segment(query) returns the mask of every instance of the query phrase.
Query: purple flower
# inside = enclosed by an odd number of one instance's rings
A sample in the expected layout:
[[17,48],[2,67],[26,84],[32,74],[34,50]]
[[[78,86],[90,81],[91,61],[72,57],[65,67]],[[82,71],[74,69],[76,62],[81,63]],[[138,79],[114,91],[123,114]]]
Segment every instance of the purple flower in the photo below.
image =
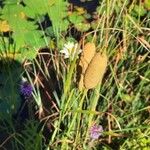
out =
[[31,97],[33,89],[31,85],[31,83],[30,85],[27,81],[23,81],[21,84],[20,89],[21,95],[22,95],[26,98],[27,98]]
[[101,136],[103,131],[103,127],[100,125],[94,125],[90,127],[90,137],[93,139],[98,139],[99,137],[100,136]]

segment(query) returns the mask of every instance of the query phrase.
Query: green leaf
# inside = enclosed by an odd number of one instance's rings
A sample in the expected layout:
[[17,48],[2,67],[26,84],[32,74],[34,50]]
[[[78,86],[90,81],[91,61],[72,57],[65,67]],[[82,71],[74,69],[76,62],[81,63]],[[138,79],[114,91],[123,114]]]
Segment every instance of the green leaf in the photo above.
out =
[[75,13],[72,13],[69,17],[70,22],[76,25],[84,21],[84,17],[82,16],[80,16],[76,13],[78,12],[73,12]]
[[25,49],[21,51],[21,57],[24,57],[24,59],[33,60],[37,55],[38,51],[37,51],[34,49],[30,50],[32,49],[27,50],[29,49]]
[[57,1],[55,0],[36,0],[36,2],[33,0],[24,0],[24,2],[27,7],[26,6],[25,11],[29,17],[34,18],[39,15],[43,15],[47,13],[50,7],[51,6]]
[[17,4],[21,1],[19,0],[4,0],[4,4],[6,5],[10,4],[9,5]]
[[[49,8],[48,13],[49,17],[52,22],[52,25],[54,33],[57,38],[59,38],[61,32],[65,29],[63,23],[64,23],[64,19],[67,15],[67,5],[68,3],[64,1],[60,0],[57,0],[57,2]],[[65,21],[66,25],[69,25],[66,23]]]
[[69,22],[67,19],[63,19],[65,20],[62,20],[61,30],[64,31],[66,31],[67,30],[70,23]]
[[37,30],[38,26],[34,24],[36,23],[34,22],[28,21],[24,10],[24,7],[20,5],[5,5],[5,6],[2,12],[2,16],[1,18],[8,21],[9,24],[11,29],[13,32],[12,36],[14,40],[16,45],[16,49],[21,49],[19,48],[28,46],[32,47],[37,48],[37,49],[41,47],[47,45],[45,44],[46,36],[44,40],[44,38],[42,38],[43,34],[43,32]]
[[150,0],[145,0],[144,3],[145,8],[149,10],[150,10]]
[[36,49],[40,49],[38,48],[43,47],[46,45],[45,40],[42,36],[43,36],[43,33],[40,31],[32,30],[34,31],[27,31],[23,33],[18,31],[19,32],[15,32],[13,35],[13,38],[16,42],[17,46],[18,45],[20,46],[17,48],[26,47],[32,47]]
[[144,6],[142,5],[135,5],[133,9],[133,12],[135,16],[144,16],[147,12],[144,8]]
[[75,26],[77,29],[78,30],[82,32],[85,32],[89,30],[91,26],[90,25],[89,23],[77,23],[79,24],[75,24]]

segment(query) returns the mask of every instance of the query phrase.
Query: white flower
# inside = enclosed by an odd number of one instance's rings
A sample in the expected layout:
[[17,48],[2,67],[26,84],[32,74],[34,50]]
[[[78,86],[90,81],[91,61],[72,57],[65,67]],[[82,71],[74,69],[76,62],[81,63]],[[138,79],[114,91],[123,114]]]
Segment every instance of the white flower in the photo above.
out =
[[61,49],[60,53],[64,54],[64,58],[67,59],[67,58],[71,58],[72,61],[78,53],[79,54],[83,51],[80,49],[79,51],[78,47],[78,43],[69,42],[65,44],[64,45],[64,46],[62,50]]
[[22,76],[21,79],[22,77],[22,82],[25,83],[23,82],[27,82],[27,78],[26,78]]

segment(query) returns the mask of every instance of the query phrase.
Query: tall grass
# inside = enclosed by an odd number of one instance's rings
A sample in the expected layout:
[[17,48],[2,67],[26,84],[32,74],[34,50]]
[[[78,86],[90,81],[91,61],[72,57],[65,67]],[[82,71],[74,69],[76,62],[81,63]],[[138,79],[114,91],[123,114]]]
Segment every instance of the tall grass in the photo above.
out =
[[[107,0],[101,2],[98,11],[98,24],[95,30],[89,33],[83,38],[85,43],[90,39],[90,35],[97,46],[97,51],[106,52],[109,59],[107,70],[104,76],[102,83],[95,88],[91,90],[86,89],[81,91],[78,89],[76,77],[77,76],[78,56],[73,60],[64,60],[62,56],[61,57],[59,51],[56,47],[56,54],[51,49],[49,53],[51,57],[53,70],[57,76],[57,81],[61,88],[59,93],[55,88],[53,91],[47,91],[46,86],[43,87],[44,90],[52,94],[50,99],[52,106],[48,107],[43,106],[43,98],[40,89],[41,84],[32,80],[31,72],[27,72],[28,78],[34,88],[33,97],[38,106],[39,120],[46,120],[40,131],[36,130],[38,127],[32,121],[30,122],[31,126],[27,124],[24,129],[19,135],[14,137],[13,143],[17,142],[16,150],[18,147],[28,149],[42,149],[42,144],[45,143],[44,148],[48,150],[53,149],[72,150],[83,149],[87,150],[94,149],[101,149],[108,150],[119,149],[123,150],[128,149],[150,149],[150,143],[149,139],[150,133],[150,125],[149,112],[150,108],[149,104],[150,94],[149,90],[150,86],[150,63],[149,59],[150,53],[150,49],[149,26],[150,16],[149,12],[144,16],[144,20],[138,13],[135,20],[132,14],[132,10],[137,1],[133,0],[130,4],[128,0],[123,2],[114,0],[114,1]],[[33,61],[33,70],[34,78],[39,78],[38,73],[35,68],[36,67],[42,72],[44,79],[44,84],[51,85],[50,79],[52,75],[48,69],[46,60],[42,59],[39,61]],[[93,140],[90,136],[89,131],[91,126],[96,124],[103,126],[104,131],[98,140]],[[43,137],[41,133],[44,131],[44,127],[49,129],[49,136]],[[40,62],[41,62],[45,65],[42,69]],[[59,31],[54,26],[57,35]],[[43,113],[46,108],[49,113]],[[98,63],[102,63],[100,59]],[[50,128],[48,125],[49,122]]]

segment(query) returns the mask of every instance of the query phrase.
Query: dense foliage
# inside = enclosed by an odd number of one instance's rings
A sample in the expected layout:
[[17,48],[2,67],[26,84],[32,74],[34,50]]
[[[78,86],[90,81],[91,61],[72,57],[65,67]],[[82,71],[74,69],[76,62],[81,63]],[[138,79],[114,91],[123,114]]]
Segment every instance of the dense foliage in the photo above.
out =
[[150,7],[150,0],[79,0],[81,1],[67,0],[0,0],[0,149],[24,150],[59,149],[65,150],[74,149],[96,149],[108,150],[119,149],[123,150],[130,149],[134,150],[139,149],[146,150],[150,149],[150,101]]

